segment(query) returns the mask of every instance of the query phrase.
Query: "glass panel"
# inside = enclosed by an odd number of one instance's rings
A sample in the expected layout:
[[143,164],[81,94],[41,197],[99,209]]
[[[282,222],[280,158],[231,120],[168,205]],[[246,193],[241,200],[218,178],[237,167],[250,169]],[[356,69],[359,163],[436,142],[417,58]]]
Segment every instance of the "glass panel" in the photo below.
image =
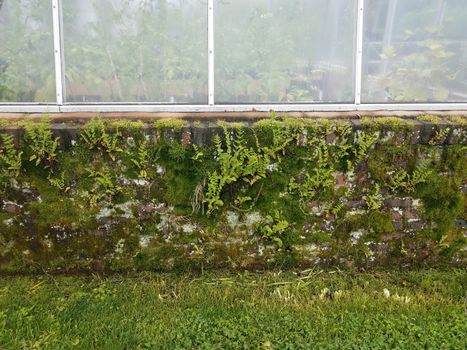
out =
[[363,83],[362,100],[366,102],[461,102],[467,100],[467,8],[465,0],[367,0],[365,17]]
[[356,1],[352,0],[216,0],[215,14],[216,94],[216,103],[249,103],[338,102],[352,102],[354,98],[353,58],[356,11]]
[[0,0],[0,102],[39,102],[52,102],[56,100],[54,63],[53,36],[53,25],[51,1],[37,0]]
[[66,91],[66,102],[120,102],[207,103],[207,0],[159,0],[155,1],[139,0],[63,0]]

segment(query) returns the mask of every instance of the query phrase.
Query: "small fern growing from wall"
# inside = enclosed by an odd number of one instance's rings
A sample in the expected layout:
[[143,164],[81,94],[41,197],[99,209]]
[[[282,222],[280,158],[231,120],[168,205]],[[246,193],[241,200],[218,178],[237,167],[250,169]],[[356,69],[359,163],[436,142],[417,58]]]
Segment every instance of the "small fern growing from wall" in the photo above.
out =
[[22,156],[23,152],[16,149],[14,143],[14,139],[12,135],[2,134],[1,139],[2,143],[0,147],[0,162],[14,177],[18,177],[20,175],[22,164]]
[[333,187],[335,182],[333,175],[333,169],[328,167],[319,167],[319,166],[304,174],[304,180],[298,181],[292,177],[289,184],[289,191],[298,195],[301,204],[303,204],[308,201],[315,199],[318,194],[324,191]]
[[317,198],[317,196],[330,189],[332,189],[335,183],[334,174],[334,168],[332,160],[330,156],[329,146],[322,140],[318,142],[313,141],[314,150],[310,158],[307,159],[308,166],[295,178],[291,177],[289,184],[289,192],[298,195],[299,201],[302,207],[308,202]]
[[372,191],[368,190],[368,194],[362,199],[364,199],[368,209],[371,210],[376,210],[380,209],[383,203],[384,198],[380,192],[380,188],[379,184],[375,184],[373,189]]
[[428,144],[432,146],[440,144],[445,141],[445,140],[448,136],[450,132],[450,128],[444,128],[446,129],[437,130],[435,134],[432,139],[429,140]]
[[118,184],[113,174],[110,169],[105,167],[99,170],[87,169],[88,177],[94,179],[95,182],[90,191],[85,191],[83,194],[85,198],[89,201],[91,205],[95,205],[101,201],[107,198],[112,199],[112,197],[117,195],[122,192],[122,187]]
[[414,171],[411,176],[405,169],[400,169],[395,172],[390,178],[389,187],[391,191],[396,192],[400,191],[408,193],[413,193],[418,185],[425,182],[432,171],[429,168],[429,161],[424,161],[419,163],[416,167]]
[[49,174],[47,178],[49,180],[49,184],[54,187],[58,189],[59,191],[68,192],[70,189],[71,188],[67,186],[65,180],[65,172],[62,172],[59,176],[55,177],[52,176],[52,174]]
[[257,146],[262,152],[264,154],[275,160],[281,155],[284,155],[285,148],[294,140],[296,136],[291,131],[289,127],[285,127],[281,124],[271,124],[270,128],[272,132],[272,144],[269,146],[260,146],[259,142],[257,137],[255,137]]
[[134,157],[131,158],[131,161],[138,170],[138,177],[141,179],[147,179],[148,175],[149,159],[150,157],[148,149],[148,143],[145,139],[138,144],[140,145],[135,145],[133,153]]
[[369,133],[361,131],[358,131],[355,136],[355,147],[354,152],[357,163],[365,159],[369,151],[374,145],[378,139],[378,133]]
[[29,122],[24,123],[25,133],[25,138],[28,146],[31,152],[29,159],[29,161],[34,162],[37,167],[42,163],[45,167],[51,169],[57,158],[57,151],[59,143],[59,138],[54,138],[51,128],[50,122],[47,120],[43,120],[37,123]]
[[94,119],[85,125],[81,131],[80,136],[90,150],[96,149],[100,151],[101,153],[106,154],[110,157],[113,162],[116,158],[116,153],[124,151],[119,147],[119,145],[121,134],[117,128],[115,132],[111,133],[107,132],[106,126],[104,122],[100,119]]
[[219,164],[219,169],[208,173],[207,186],[207,190],[205,196],[205,201],[208,207],[207,212],[208,215],[224,205],[221,196],[222,191],[225,186],[236,182],[242,180],[251,186],[261,179],[266,177],[267,170],[273,161],[280,162],[280,155],[284,152],[286,147],[293,139],[288,128],[281,130],[274,128],[272,142],[270,146],[261,146],[256,135],[254,135],[255,139],[256,148],[247,145],[243,128],[238,128],[230,133],[226,126],[223,126],[223,131],[225,138],[225,150],[221,138],[218,134],[214,138],[216,153],[216,159]]
[[193,148],[195,153],[192,159],[196,161],[200,160],[204,155],[204,152],[195,144],[193,144]]
[[207,213],[208,215],[217,209],[223,206],[224,204],[220,197],[222,189],[226,183],[226,179],[221,176],[215,170],[213,173],[209,173],[208,176],[207,190],[206,192],[204,201],[207,203]]
[[290,227],[290,223],[282,217],[282,214],[276,210],[273,215],[267,215],[265,219],[260,222],[256,225],[256,231],[264,238],[274,243],[278,248],[282,248],[284,245],[284,235]]

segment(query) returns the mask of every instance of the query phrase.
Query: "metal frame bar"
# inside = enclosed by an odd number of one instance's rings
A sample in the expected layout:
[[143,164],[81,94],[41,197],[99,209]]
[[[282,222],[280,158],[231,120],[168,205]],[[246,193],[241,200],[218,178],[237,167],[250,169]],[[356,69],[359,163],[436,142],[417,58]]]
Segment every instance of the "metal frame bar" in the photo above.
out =
[[215,72],[214,59],[215,61],[214,50],[215,41],[214,38],[214,0],[208,0],[208,105],[215,105],[215,97],[214,93],[215,89],[215,81],[214,76]]
[[356,39],[356,43],[355,47],[356,51],[355,62],[355,104],[360,106],[361,102],[362,85],[363,59],[363,36],[364,14],[364,10],[365,0],[358,0],[357,9],[357,18]]
[[277,105],[273,104],[253,105],[194,105],[113,105],[109,104],[95,105],[74,105],[68,104],[60,106],[56,105],[6,105],[0,106],[0,113],[50,113],[73,112],[94,112],[98,113],[115,112],[143,112],[147,113],[156,112],[190,113],[205,112],[267,112],[271,111],[282,112],[349,112],[394,111],[467,111],[467,103],[415,103],[411,104],[362,104],[358,105],[354,104],[281,104]]
[[55,69],[56,96],[56,101],[58,105],[63,105],[64,101],[64,67],[63,51],[62,24],[62,15],[61,0],[52,0],[53,22],[54,53]]

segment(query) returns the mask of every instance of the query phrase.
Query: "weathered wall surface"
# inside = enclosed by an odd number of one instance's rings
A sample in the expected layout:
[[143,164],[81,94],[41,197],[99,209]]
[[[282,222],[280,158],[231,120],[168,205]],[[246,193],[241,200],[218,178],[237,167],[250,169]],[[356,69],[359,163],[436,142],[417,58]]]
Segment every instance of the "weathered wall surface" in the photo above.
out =
[[372,119],[311,119],[271,118],[249,123],[202,122],[164,119],[153,122],[95,119],[84,124],[15,120],[0,121],[0,272],[136,270],[164,270],[214,268],[252,269],[279,266],[407,267],[425,265],[465,265],[467,168],[467,120],[462,117],[421,116],[409,119],[387,117]]

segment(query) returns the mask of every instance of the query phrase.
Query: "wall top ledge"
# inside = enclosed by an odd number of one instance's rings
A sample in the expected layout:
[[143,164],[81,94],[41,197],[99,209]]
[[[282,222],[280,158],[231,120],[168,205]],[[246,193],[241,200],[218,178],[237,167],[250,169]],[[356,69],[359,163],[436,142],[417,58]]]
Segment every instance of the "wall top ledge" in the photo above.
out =
[[[253,121],[268,118],[271,112],[251,111],[253,112],[91,112],[33,113],[0,113],[0,120],[11,121],[16,121],[26,119],[40,119],[46,116],[52,121],[63,122],[86,121],[98,116],[105,119],[123,119],[148,121],[169,118],[182,118],[188,120],[217,120],[240,121]],[[420,110],[416,111],[412,110],[376,111],[332,111],[310,112],[275,112],[279,116],[285,116],[297,118],[326,118],[333,119],[337,118],[356,119],[363,117],[378,117],[391,116],[405,118],[413,118],[423,115],[434,115],[442,117],[451,116],[462,116],[467,117],[467,109],[463,110],[450,111],[434,110]]]

